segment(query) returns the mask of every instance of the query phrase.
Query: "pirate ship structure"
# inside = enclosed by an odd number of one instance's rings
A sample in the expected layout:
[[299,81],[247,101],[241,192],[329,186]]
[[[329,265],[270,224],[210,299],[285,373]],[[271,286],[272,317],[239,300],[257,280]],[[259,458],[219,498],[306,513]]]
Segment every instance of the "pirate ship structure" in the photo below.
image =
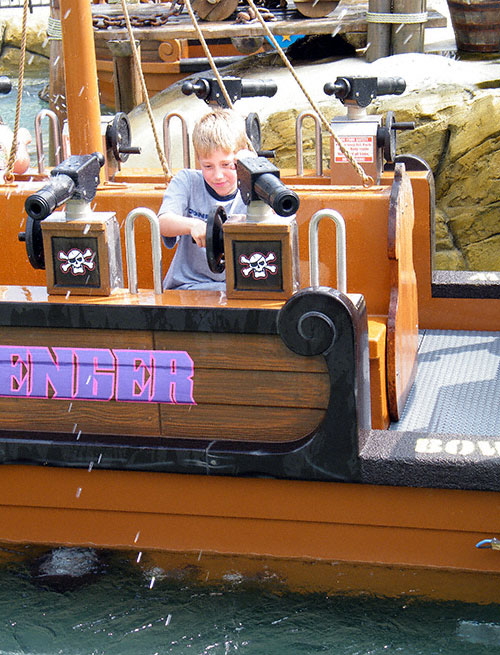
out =
[[[244,574],[275,573],[290,585],[313,590],[360,589],[383,593],[409,592],[487,602],[498,601],[500,560],[495,548],[500,531],[498,387],[500,301],[495,276],[432,272],[433,184],[427,165],[413,156],[394,158],[395,129],[394,117],[367,117],[362,110],[376,94],[401,92],[401,80],[339,78],[324,89],[344,101],[349,114],[336,128],[364,165],[373,183],[363,185],[337,140],[332,140],[332,171],[280,172],[262,158],[240,161],[240,186],[250,206],[246,223],[234,223],[219,212],[210,217],[208,255],[211,267],[227,266],[227,292],[162,290],[157,255],[160,237],[154,220],[166,183],[152,172],[137,179],[119,168],[117,161],[131,150],[127,121],[119,115],[103,138],[99,109],[90,7],[82,0],[61,1],[71,156],[46,175],[17,176],[0,186],[5,251],[1,266],[0,541],[10,544],[89,546],[145,553],[205,577],[205,565],[212,577],[236,568]],[[437,379],[441,366],[458,368],[462,377]],[[438,417],[461,412],[456,429],[450,430]],[[407,409],[428,420],[411,424]],[[214,81],[201,80],[208,98]],[[128,265],[123,267],[121,253],[126,243]],[[271,204],[280,218],[267,216]]]
[[[183,2],[145,3],[130,6],[130,19],[136,39],[140,42],[141,67],[150,97],[184,77],[211,68],[207,54],[200,44],[198,30],[202,32],[210,48],[210,53],[218,67],[233,63],[252,53],[264,52],[272,47],[252,8],[235,0],[193,0],[192,7],[199,19],[199,27],[194,26]],[[379,29],[368,39],[367,10],[374,11],[371,3],[354,0],[299,0],[295,2],[271,2],[259,2],[259,8],[271,25],[273,33],[285,47],[297,39],[306,36],[339,34],[346,42],[343,47],[365,49],[369,40],[373,42],[370,48],[375,49],[376,41],[380,57],[384,47],[389,55],[391,25],[374,23]],[[133,60],[123,10],[119,4],[94,3],[92,8],[98,78],[102,102],[118,111],[128,111],[141,102],[141,91],[138,82],[138,66]],[[400,0],[392,11],[400,17],[401,24],[393,24],[392,48],[395,53],[422,51],[424,27],[444,27],[447,19],[431,7],[423,12],[421,0]],[[387,43],[380,43],[380,36],[385,30]]]

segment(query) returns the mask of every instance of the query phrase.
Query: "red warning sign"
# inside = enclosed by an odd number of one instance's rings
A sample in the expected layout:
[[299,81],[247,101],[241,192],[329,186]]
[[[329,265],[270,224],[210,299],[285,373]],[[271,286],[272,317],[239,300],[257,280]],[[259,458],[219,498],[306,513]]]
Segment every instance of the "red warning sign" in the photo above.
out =
[[[342,136],[338,137],[342,143],[350,152],[358,163],[374,163],[374,136]],[[335,163],[346,163],[348,161],[342,153],[337,142],[334,142],[334,159]]]

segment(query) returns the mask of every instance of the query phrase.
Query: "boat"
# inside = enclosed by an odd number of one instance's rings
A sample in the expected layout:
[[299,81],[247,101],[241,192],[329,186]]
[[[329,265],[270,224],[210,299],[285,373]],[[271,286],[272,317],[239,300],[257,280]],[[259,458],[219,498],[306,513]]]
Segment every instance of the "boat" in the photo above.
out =
[[[210,68],[204,49],[200,45],[197,31],[185,9],[172,13],[178,5],[170,3],[142,3],[129,8],[135,36],[140,43],[141,68],[150,97],[187,76]],[[340,34],[344,42],[344,51],[367,48],[367,3],[356,0],[325,0],[319,1],[301,0],[296,2],[268,3],[273,17],[273,33],[285,48],[298,39],[309,36]],[[98,77],[102,103],[115,110],[128,112],[143,101],[137,79],[137,68],[131,55],[128,35],[122,9],[114,4],[94,3],[92,7]],[[206,0],[199,0],[192,5],[199,19],[199,26],[219,68],[237,62],[249,54],[261,53],[273,49],[258,21],[245,22],[250,19],[245,7],[238,8],[238,0],[227,0],[211,3]],[[430,6],[426,16],[426,27],[446,27],[446,18]],[[409,46],[395,46],[395,52],[407,52]],[[238,18],[239,14],[247,16],[243,21]],[[411,7],[406,7],[404,12],[411,11]]]
[[[332,159],[343,168],[344,184],[335,184],[330,171],[275,171],[264,157],[247,164],[245,192],[252,194],[262,177],[285,190],[282,222],[234,224],[217,213],[211,218],[209,255],[217,266],[224,252],[228,292],[162,290],[158,260],[151,266],[159,242],[154,219],[165,188],[165,178],[153,172],[137,176],[119,168],[120,147],[128,149],[126,120],[113,121],[114,139],[101,126],[90,6],[82,0],[61,0],[71,156],[47,174],[20,175],[0,185],[0,204],[6,250],[0,268],[1,377],[0,418],[0,538],[4,556],[26,557],[26,544],[36,549],[87,547],[124,551],[132,562],[152,563],[185,579],[228,581],[236,574],[254,582],[302,591],[363,592],[481,602],[499,602],[499,484],[498,381],[500,299],[496,274],[437,272],[432,270],[434,189],[430,170],[417,156],[396,157],[393,165],[371,170],[372,184],[349,178],[350,163],[332,146]],[[347,100],[350,92],[369,101],[380,82],[341,78],[327,90]],[[368,119],[358,152],[363,154],[383,126],[384,147],[391,150],[395,121],[389,116],[383,125]],[[443,432],[436,415],[449,411],[470,427]],[[441,365],[455,367],[456,382],[435,382]],[[249,200],[265,213],[270,197]],[[408,406],[423,420],[409,427]],[[268,286],[258,286],[255,262]],[[251,252],[237,247],[251,238]],[[126,270],[119,252],[127,245]],[[477,367],[485,360],[489,371],[485,376]]]

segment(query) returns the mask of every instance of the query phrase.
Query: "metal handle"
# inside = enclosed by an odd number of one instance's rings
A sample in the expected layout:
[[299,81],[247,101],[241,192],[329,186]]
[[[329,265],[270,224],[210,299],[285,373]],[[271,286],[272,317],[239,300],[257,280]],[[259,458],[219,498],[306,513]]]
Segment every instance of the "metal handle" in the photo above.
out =
[[310,279],[311,286],[315,287],[319,286],[319,262],[318,233],[319,223],[323,218],[327,217],[334,221],[336,226],[337,276],[337,289],[343,293],[347,293],[346,266],[346,233],[344,220],[340,213],[334,210],[324,209],[316,212],[311,219],[309,227],[309,257]]
[[169,130],[171,119],[177,117],[181,121],[182,131],[183,153],[183,168],[190,168],[190,161],[189,138],[187,124],[185,118],[180,114],[176,112],[171,112],[165,116],[163,122],[163,130],[164,150],[168,165],[172,168],[171,157],[171,149],[170,132]]
[[315,147],[316,169],[316,175],[321,176],[323,173],[322,150],[321,123],[319,118],[316,113],[308,111],[303,111],[298,115],[296,122],[296,149],[297,175],[303,175],[303,122],[306,117],[310,117],[313,118],[315,125]]
[[47,109],[43,109],[35,116],[35,138],[37,155],[38,169],[38,173],[41,175],[45,174],[45,159],[42,134],[41,129],[41,122],[45,117],[49,118],[49,122],[52,129],[52,135],[53,139],[56,165],[58,165],[63,161],[61,143],[62,138],[60,124],[58,117],[52,110]]
[[151,234],[154,286],[154,293],[158,295],[162,293],[161,246],[161,239],[159,221],[158,216],[151,210],[147,208],[141,207],[133,210],[127,215],[125,226],[125,236],[126,254],[129,289],[130,294],[137,294],[137,270],[134,223],[138,216],[144,216],[150,221]]

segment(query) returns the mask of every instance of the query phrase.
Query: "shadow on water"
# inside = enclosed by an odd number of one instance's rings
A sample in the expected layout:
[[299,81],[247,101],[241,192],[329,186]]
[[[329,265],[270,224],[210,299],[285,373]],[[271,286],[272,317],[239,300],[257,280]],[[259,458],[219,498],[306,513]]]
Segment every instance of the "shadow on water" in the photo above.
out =
[[[499,606],[428,602],[416,599],[389,599],[380,597],[289,593],[275,593],[246,584],[236,576],[233,583],[222,586],[208,586],[167,579],[160,570],[141,570],[116,554],[110,556],[105,571],[94,577],[92,583],[61,592],[36,584],[29,566],[22,563],[11,563],[0,568],[0,655],[155,655],[188,653],[218,655],[240,652],[259,655],[331,653],[342,655],[375,655],[392,652],[408,655],[485,655],[500,647]],[[82,563],[77,557],[76,567]]]

